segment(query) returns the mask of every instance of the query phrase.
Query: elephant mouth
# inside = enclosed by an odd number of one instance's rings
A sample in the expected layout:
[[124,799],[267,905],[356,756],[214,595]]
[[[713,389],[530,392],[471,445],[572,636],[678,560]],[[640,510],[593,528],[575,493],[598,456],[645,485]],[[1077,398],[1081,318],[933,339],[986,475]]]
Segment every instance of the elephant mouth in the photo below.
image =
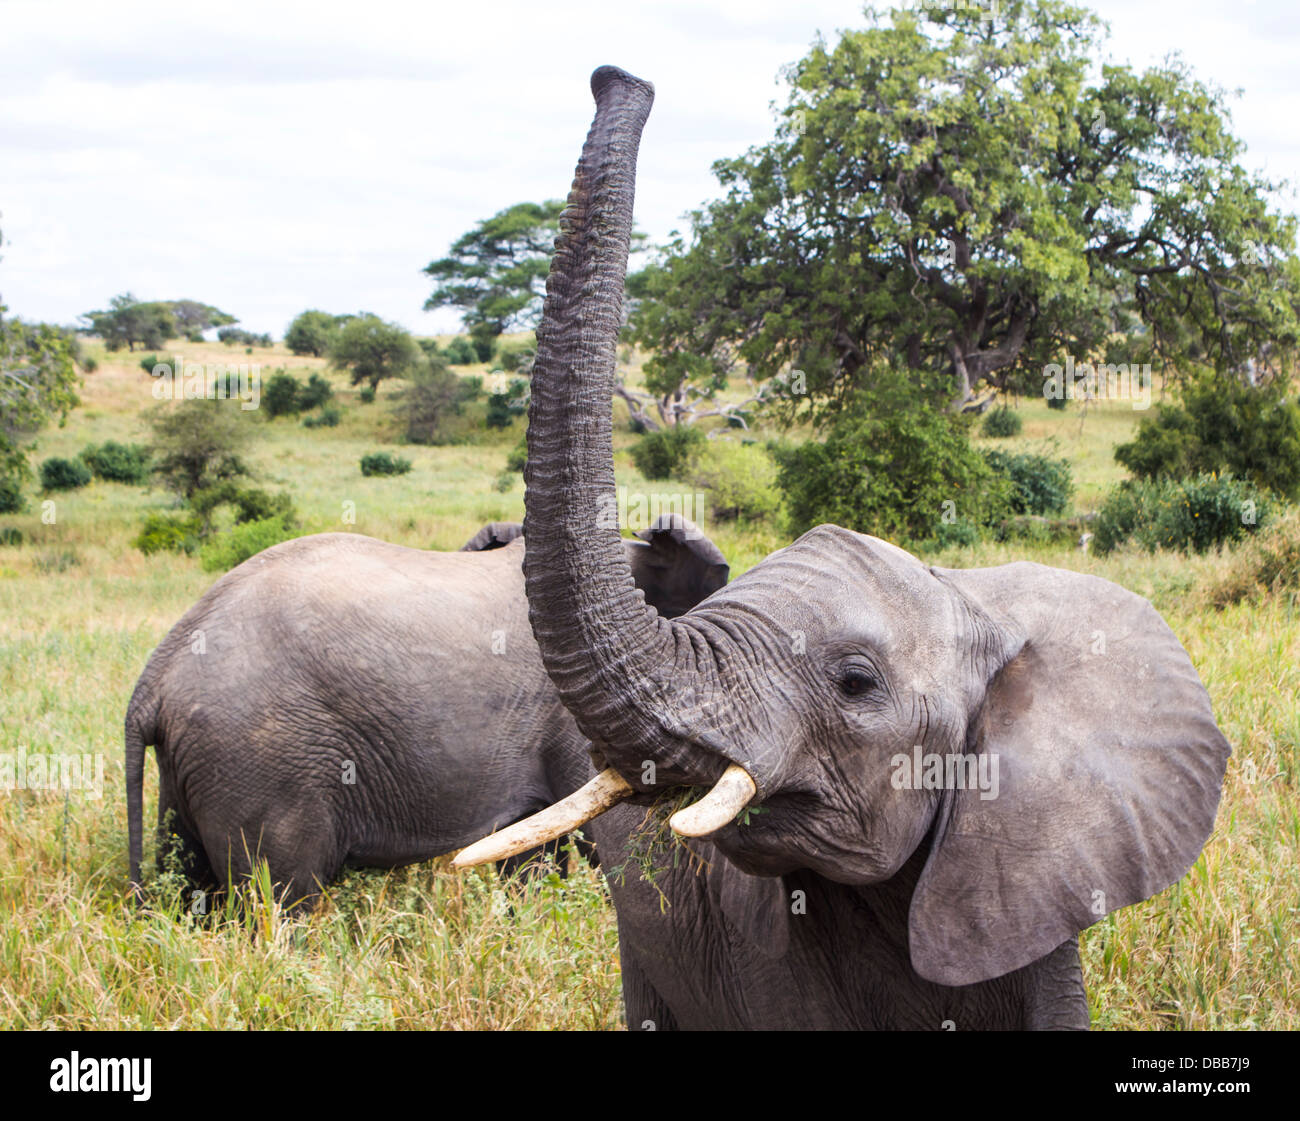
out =
[[[557,839],[580,827],[637,792],[614,768],[608,768],[571,795],[532,816],[478,841],[461,851],[451,864],[458,870],[504,859]],[[674,813],[669,823],[674,832],[684,837],[705,837],[731,823],[750,803],[757,791],[755,782],[740,764],[731,763],[704,798]]]

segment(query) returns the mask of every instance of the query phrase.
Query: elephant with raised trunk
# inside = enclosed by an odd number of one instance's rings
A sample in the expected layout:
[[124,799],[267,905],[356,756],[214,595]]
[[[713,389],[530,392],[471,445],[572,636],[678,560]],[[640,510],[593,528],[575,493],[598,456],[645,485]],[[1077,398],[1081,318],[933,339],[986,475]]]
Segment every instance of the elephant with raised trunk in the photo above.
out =
[[[195,882],[223,886],[248,876],[251,858],[266,858],[273,878],[291,902],[306,902],[346,864],[392,867],[441,855],[571,793],[593,775],[588,746],[545,674],[527,619],[522,566],[526,547],[517,524],[493,523],[457,552],[429,552],[342,532],[305,537],[269,548],[223,576],[177,624],[154,652],[136,685],[125,720],[131,882],[141,880],[143,749],[153,744],[159,768],[159,832],[176,837],[183,866]],[[721,552],[688,521],[669,514],[620,547],[620,572],[633,578],[636,592],[669,616],[680,614],[726,583],[729,568]]]
[[[460,866],[531,844],[605,809],[592,826],[618,913],[626,1017],[631,1028],[1086,1028],[1089,1021],[1076,935],[1107,913],[1156,894],[1188,871],[1213,827],[1229,750],[1189,656],[1148,602],[1103,579],[1026,563],[960,572],[931,567],[890,543],[834,526],[818,526],[682,616],[669,620],[635,594],[616,532],[599,521],[613,491],[610,404],[631,220],[637,144],[654,95],[651,85],[611,67],[592,76],[597,109],[564,215],[538,336],[528,437],[525,574],[531,621],[548,674],[609,769],[571,799],[459,855]],[[639,837],[648,803],[675,786],[709,791],[669,821],[693,855],[654,856]],[[635,871],[651,854],[653,885]]]

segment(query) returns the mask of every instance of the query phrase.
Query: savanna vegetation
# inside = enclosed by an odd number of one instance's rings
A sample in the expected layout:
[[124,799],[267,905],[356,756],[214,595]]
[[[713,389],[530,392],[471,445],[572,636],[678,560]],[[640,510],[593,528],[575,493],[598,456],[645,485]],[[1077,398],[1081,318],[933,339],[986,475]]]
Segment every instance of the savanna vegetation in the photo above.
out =
[[[1272,209],[1268,187],[1240,170],[1221,95],[1178,66],[1088,74],[1098,32],[1086,13],[1057,3],[1008,2],[997,20],[907,10],[813,50],[790,70],[790,99],[773,143],[716,166],[724,194],[628,285],[632,313],[619,359],[625,393],[614,403],[616,480],[631,496],[664,498],[700,521],[739,574],[821,520],[888,537],[935,564],[962,568],[1029,560],[1104,576],[1152,600],[1189,651],[1233,749],[1216,830],[1188,876],[1155,898],[1111,915],[1080,938],[1095,1027],[1120,1029],[1299,1028],[1300,757],[1300,428],[1294,362],[1300,286],[1293,219]],[[395,872],[351,871],[310,917],[288,917],[264,878],[251,884],[245,907],[196,913],[165,861],[140,912],[128,900],[121,716],[148,653],[220,573],[280,539],[315,531],[361,533],[416,548],[456,549],[486,522],[521,520],[532,324],[558,207],[523,203],[482,222],[425,269],[435,286],[430,305],[462,310],[466,334],[421,340],[375,316],[303,312],[278,346],[257,335],[245,343],[265,372],[258,409],[241,400],[156,400],[157,378],[129,352],[181,327],[177,301],[130,312],[143,322],[80,342],[66,332],[0,319],[5,373],[25,372],[35,388],[0,400],[0,760],[75,753],[103,763],[100,789],[0,791],[0,903],[8,919],[0,946],[0,1025],[27,1028],[618,1027],[622,1019],[615,920],[599,873],[504,883],[489,872],[453,876],[440,861]],[[1096,393],[1043,397],[1044,368],[1068,353],[1081,364],[1136,360],[1151,371],[1150,404]],[[187,342],[187,360],[218,365],[231,361],[222,340]],[[156,799],[156,771],[146,764],[146,820]]]

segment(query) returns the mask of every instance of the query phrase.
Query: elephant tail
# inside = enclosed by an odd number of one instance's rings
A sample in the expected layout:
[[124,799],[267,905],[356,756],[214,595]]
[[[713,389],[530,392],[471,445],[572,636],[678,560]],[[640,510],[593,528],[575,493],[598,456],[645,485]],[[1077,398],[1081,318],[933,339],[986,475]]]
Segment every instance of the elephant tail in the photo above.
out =
[[131,892],[138,905],[143,899],[141,884],[144,752],[146,745],[155,743],[158,702],[150,690],[142,680],[136,687],[126,713],[124,730],[125,752],[125,773],[129,847],[129,872]]

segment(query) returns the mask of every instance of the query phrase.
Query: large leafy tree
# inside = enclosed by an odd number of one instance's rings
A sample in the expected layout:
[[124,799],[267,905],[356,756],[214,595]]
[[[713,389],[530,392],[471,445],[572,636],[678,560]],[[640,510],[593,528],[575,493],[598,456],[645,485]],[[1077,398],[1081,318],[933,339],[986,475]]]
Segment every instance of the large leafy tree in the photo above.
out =
[[6,308],[0,303],[0,512],[13,512],[22,508],[21,482],[30,474],[26,446],[32,436],[53,419],[61,423],[78,403],[77,391],[79,380],[74,361],[75,340],[66,330],[46,324],[31,324],[4,316]]
[[1289,368],[1300,332],[1295,220],[1270,208],[1271,185],[1237,164],[1242,145],[1231,133],[1223,94],[1193,77],[1177,59],[1141,72],[1119,65],[1093,66],[1102,49],[1103,25],[1088,11],[1057,0],[1004,0],[996,8],[895,9],[885,23],[868,9],[869,26],[815,47],[786,71],[791,93],[774,141],[714,166],[725,195],[695,214],[690,240],[679,237],[641,281],[645,291],[631,321],[631,338],[654,349],[647,382],[656,393],[709,392],[739,364],[757,381],[798,368],[812,401],[838,407],[886,364],[944,375],[957,406],[985,385],[1042,390],[1042,367],[1064,357],[1152,363],[1168,376],[1193,366],[1216,370]]
[[458,310],[474,342],[488,345],[504,331],[533,328],[538,320],[563,202],[554,200],[541,203],[518,203],[482,221],[452,244],[449,256],[433,261],[423,271],[435,282],[436,288],[424,305],[426,310],[448,307]]
[[178,335],[195,342],[202,340],[203,332],[209,329],[239,323],[238,318],[215,307],[192,299],[164,301],[164,306],[171,311]]

